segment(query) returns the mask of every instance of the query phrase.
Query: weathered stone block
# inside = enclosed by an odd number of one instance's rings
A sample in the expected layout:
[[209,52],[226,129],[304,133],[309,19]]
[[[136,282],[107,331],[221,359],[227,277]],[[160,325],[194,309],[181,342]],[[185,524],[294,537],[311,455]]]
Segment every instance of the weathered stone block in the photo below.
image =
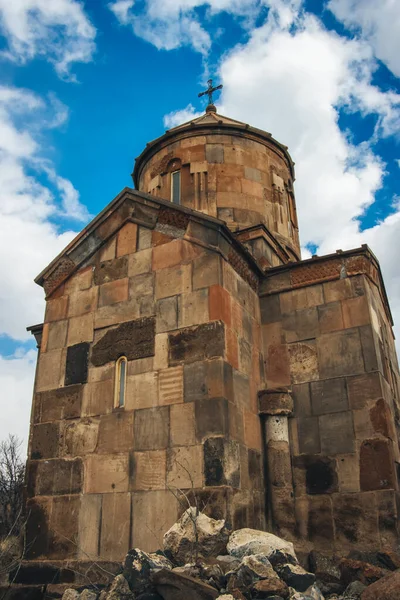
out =
[[135,412],[134,435],[134,444],[135,450],[143,450],[162,449],[167,447],[169,443],[169,408],[167,407],[158,407],[138,410]]
[[119,230],[117,237],[116,255],[119,257],[136,252],[137,238],[137,227],[136,223],[128,222]]
[[89,454],[95,451],[97,446],[98,430],[98,419],[92,419],[88,418],[73,422],[72,422],[65,427],[64,438],[64,445],[63,450],[66,455],[73,456],[84,456],[85,454]]
[[129,467],[128,454],[100,455],[93,454],[87,457],[85,463],[85,493],[91,494],[96,493],[127,492],[129,485]]
[[38,364],[38,369],[36,379],[36,391],[49,390],[59,387],[62,383],[63,378],[63,374],[61,371],[63,366],[62,361],[62,351],[59,349],[39,355]]
[[85,290],[91,287],[92,283],[93,268],[89,265],[78,270],[70,277],[65,282],[65,294],[71,294],[81,290]]
[[33,426],[31,445],[31,459],[54,458],[58,456],[59,448],[59,423],[47,423]]
[[267,386],[273,388],[283,386],[287,386],[291,384],[290,370],[288,346],[285,344],[277,343],[275,344],[270,344],[267,349],[265,365],[266,370]]
[[334,538],[333,515],[331,499],[327,496],[315,496],[308,499],[308,515],[307,532],[310,539],[316,546],[323,546],[330,542]]
[[244,442],[247,447],[260,451],[262,446],[261,439],[261,425],[260,420],[258,415],[245,410],[243,413],[244,429]]
[[129,277],[133,277],[140,274],[149,273],[152,267],[152,248],[141,250],[135,254],[129,255],[128,272]]
[[362,409],[369,403],[377,400],[382,397],[382,390],[380,376],[376,371],[375,373],[369,373],[347,378],[347,383],[350,405],[352,409]]
[[74,293],[70,294],[69,298],[68,311],[68,316],[72,317],[81,315],[86,313],[91,312],[96,308],[97,303],[98,287],[93,287],[86,290],[81,290]]
[[191,265],[188,264],[160,270],[156,272],[155,285],[155,293],[156,299],[172,296],[183,293],[187,293],[191,291]]
[[320,442],[319,425],[317,417],[306,416],[297,418],[298,437],[300,454],[316,454],[321,451]]
[[206,144],[205,148],[206,154],[206,162],[209,163],[220,163],[220,164],[224,163],[224,146],[215,144]]
[[84,342],[92,342],[94,333],[93,317],[93,313],[89,313],[84,315],[70,318],[69,323],[67,341],[67,345],[70,346]]
[[303,342],[293,343],[288,346],[291,378],[294,384],[296,384],[315,380],[319,378],[319,368],[317,352],[317,346],[315,341]]
[[77,384],[83,384],[87,382],[88,374],[89,343],[84,342],[68,347],[66,360],[65,383],[66,386]]
[[114,401],[114,387],[112,378],[111,379],[91,383],[86,385],[83,391],[82,408],[82,416],[92,416],[106,414],[112,412]]
[[370,439],[363,442],[360,449],[360,485],[362,491],[386,489],[395,487],[395,477],[393,456],[390,446],[391,442],[387,440],[377,439]]
[[204,359],[218,357],[223,355],[225,345],[224,338],[224,325],[220,322],[212,322],[193,327],[187,328],[175,333],[169,334],[169,360],[171,365],[178,363],[182,361],[189,362],[193,362]]
[[344,492],[351,493],[360,491],[359,459],[358,454],[345,454],[337,457],[337,467],[339,488],[340,492]]
[[95,313],[95,328],[98,329],[119,325],[123,322],[127,322],[144,316],[149,316],[154,313],[152,302],[150,307],[148,303],[149,298],[152,299],[149,295],[142,298],[134,298],[130,300],[100,307]]
[[78,521],[80,505],[80,496],[72,496],[62,496],[53,498],[50,522],[51,537],[50,535],[48,557],[57,559],[75,558],[77,553],[78,529]]
[[116,237],[112,237],[106,244],[100,249],[99,259],[101,263],[106,261],[113,260],[116,256]]
[[48,300],[46,304],[45,322],[58,321],[67,317],[68,305],[69,297],[67,295]]
[[365,371],[368,372],[379,370],[383,373],[383,366],[381,361],[381,357],[379,352],[379,348],[375,345],[374,333],[371,326],[366,325],[359,328],[362,350],[362,354],[364,361]]
[[48,332],[47,351],[63,348],[66,344],[68,324],[67,320],[58,321],[49,323]]
[[358,329],[354,330],[348,330],[322,335],[317,340],[317,346],[319,369],[320,376],[324,379],[326,378],[363,373],[364,369],[364,364],[359,334]]
[[159,405],[165,405],[174,404],[183,402],[183,365],[163,370],[160,371],[158,376],[159,390]]
[[353,420],[351,412],[347,412],[335,413],[319,416],[319,423],[321,442],[321,452],[326,455],[337,454],[344,454],[354,452],[355,448],[355,441]]
[[100,285],[118,279],[124,278],[128,276],[128,256],[123,256],[113,260],[104,262],[95,267],[94,272],[94,281],[95,285]]
[[158,405],[158,373],[154,372],[147,373],[144,373],[130,377],[128,377],[127,384],[125,406],[126,410],[139,409],[153,407]]
[[194,403],[186,403],[183,405],[171,405],[170,410],[170,441],[172,446],[187,446],[194,445],[196,441],[195,436],[195,424]]
[[313,382],[311,382],[311,397],[313,414],[318,415],[336,412],[341,412],[348,409],[347,390],[345,378],[339,378]]
[[128,360],[132,360],[145,357],[154,356],[155,328],[155,317],[148,317],[124,323],[115,328],[111,329],[93,346],[91,360],[92,364],[96,366],[100,366],[109,362],[117,360],[121,356],[126,356]]
[[344,547],[350,547],[356,545],[358,550],[374,548],[379,537],[378,528],[378,517],[375,494],[371,492],[364,493],[342,494],[332,496],[333,504],[333,512],[337,543]]
[[49,460],[43,460],[38,462],[38,466],[36,480],[36,495],[64,495],[81,493],[82,489],[83,475],[83,467],[81,458],[71,460],[65,460],[61,459]]
[[179,316],[179,327],[188,327],[209,321],[208,303],[209,305],[208,296],[208,289],[202,289],[195,292],[181,294],[181,298]]
[[[177,500],[170,490],[159,490],[151,492],[136,492],[132,494],[132,514],[134,515],[132,525],[132,539],[129,547],[138,547],[147,552],[151,552],[163,547],[163,535],[176,521],[178,517],[178,510],[179,506]],[[135,515],[140,515],[140,518],[135,518]]]
[[221,258],[218,254],[211,252],[207,252],[193,261],[193,290],[209,287],[213,285],[221,284],[222,278]]
[[316,307],[312,307],[292,312],[284,315],[282,321],[282,328],[285,336],[286,342],[292,342],[304,340],[308,340],[317,336],[319,331],[318,316]]
[[40,406],[40,421],[42,422],[66,419],[79,417],[81,412],[82,392],[82,386],[78,385],[73,387],[69,386],[66,388],[59,388],[38,394],[37,401]]
[[133,489],[137,491],[143,490],[145,491],[150,490],[165,489],[166,485],[166,450],[152,450],[154,451],[133,452]]
[[331,332],[343,329],[344,325],[343,323],[342,306],[341,302],[337,301],[338,302],[332,302],[324,305],[318,306],[319,327],[321,333],[331,333]]
[[113,494],[107,494],[103,495],[101,518],[100,554],[103,559],[119,561],[123,559],[129,549],[130,535],[131,505],[131,495],[128,493],[115,493]]
[[278,293],[273,295],[265,296],[260,298],[261,320],[262,323],[265,324],[276,322],[281,320],[282,316],[281,311],[280,297]]
[[154,273],[145,273],[129,278],[129,293],[131,298],[143,296],[154,295]]
[[108,453],[129,451],[133,446],[133,412],[118,411],[111,414],[101,416],[99,424],[97,452],[106,454]]
[[78,559],[83,560],[92,560],[98,557],[99,551],[99,540],[100,532],[102,496],[93,494],[84,494],[81,498],[81,503],[79,515],[78,555]]
[[356,327],[369,324],[371,320],[367,299],[365,295],[347,299],[342,301],[342,306],[344,327],[347,328]]
[[100,307],[121,302],[128,300],[128,278],[117,279],[117,280],[106,283],[100,286],[99,299],[99,307]]
[[311,415],[311,404],[310,383],[306,383],[302,384],[292,385],[292,396],[294,404],[294,415],[299,417]]
[[251,402],[250,391],[249,378],[246,376],[235,370],[233,370],[233,396],[235,405],[240,409],[250,409],[252,403]]
[[224,398],[215,398],[213,399],[209,399],[197,400],[195,403],[195,423],[196,437],[198,442],[202,442],[207,438],[217,435],[226,436],[229,430],[228,423],[228,401]]
[[156,332],[158,333],[170,331],[178,328],[178,307],[179,305],[178,300],[179,296],[174,296],[162,299],[156,302]]
[[152,232],[149,228],[139,226],[138,231],[138,236],[137,247],[138,251],[151,248],[151,236]]
[[203,445],[195,445],[197,446],[177,447],[167,450],[167,486],[177,490],[201,488],[203,485]]

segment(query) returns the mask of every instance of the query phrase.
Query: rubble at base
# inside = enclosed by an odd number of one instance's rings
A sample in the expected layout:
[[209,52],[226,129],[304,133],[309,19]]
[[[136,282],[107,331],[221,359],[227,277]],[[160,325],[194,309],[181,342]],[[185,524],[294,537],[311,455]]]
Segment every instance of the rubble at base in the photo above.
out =
[[93,586],[89,589],[66,589],[61,600],[301,600],[393,600],[400,597],[400,556],[392,551],[384,552],[350,553],[349,557],[338,559],[313,551],[309,557],[309,572],[299,564],[292,543],[267,532],[248,529],[238,530],[230,533],[224,521],[216,521],[190,507],[164,536],[164,548],[154,553],[147,553],[135,548],[127,554],[120,573],[102,590]]

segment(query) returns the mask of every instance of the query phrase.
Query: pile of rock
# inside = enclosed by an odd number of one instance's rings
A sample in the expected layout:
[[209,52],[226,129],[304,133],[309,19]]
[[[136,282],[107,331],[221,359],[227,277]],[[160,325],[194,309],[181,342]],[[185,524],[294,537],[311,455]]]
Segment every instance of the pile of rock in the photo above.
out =
[[249,529],[242,529],[229,533],[225,521],[212,519],[190,507],[175,525],[164,535],[164,549],[153,553],[146,553],[138,549],[131,550],[126,557],[122,571],[99,596],[93,591],[66,590],[62,600],[257,600],[262,599],[281,600],[385,600],[400,598],[400,559],[394,553],[382,553],[383,566],[349,558],[338,562],[314,553],[310,554],[312,572],[307,571],[298,563],[293,544],[270,533]]

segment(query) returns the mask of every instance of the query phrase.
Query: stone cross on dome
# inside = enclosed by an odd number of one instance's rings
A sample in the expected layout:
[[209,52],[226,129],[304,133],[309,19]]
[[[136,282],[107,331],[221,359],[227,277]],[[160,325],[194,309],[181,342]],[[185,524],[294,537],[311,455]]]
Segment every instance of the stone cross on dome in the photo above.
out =
[[206,112],[216,112],[216,108],[213,103],[213,98],[212,96],[215,91],[222,89],[223,85],[221,84],[217,86],[213,87],[212,84],[212,79],[207,80],[208,86],[207,90],[204,91],[198,94],[199,98],[205,95],[208,95],[209,103],[206,109]]

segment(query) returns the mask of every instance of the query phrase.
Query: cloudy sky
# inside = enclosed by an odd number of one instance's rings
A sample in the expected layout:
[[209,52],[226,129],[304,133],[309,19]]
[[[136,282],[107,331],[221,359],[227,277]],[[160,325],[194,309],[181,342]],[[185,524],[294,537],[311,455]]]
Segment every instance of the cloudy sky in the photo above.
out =
[[296,164],[296,194],[304,256],[369,244],[381,262],[395,320],[400,330],[400,54],[398,44],[400,25],[400,3],[394,0],[89,0],[0,0],[0,386],[1,402],[0,439],[13,432],[26,440],[36,357],[35,347],[25,327],[43,321],[43,291],[32,281],[69,240],[125,186],[130,185],[133,162],[146,143],[168,128],[204,110],[204,103],[196,98],[210,75],[225,86],[217,102],[219,112],[267,130],[288,147]]

